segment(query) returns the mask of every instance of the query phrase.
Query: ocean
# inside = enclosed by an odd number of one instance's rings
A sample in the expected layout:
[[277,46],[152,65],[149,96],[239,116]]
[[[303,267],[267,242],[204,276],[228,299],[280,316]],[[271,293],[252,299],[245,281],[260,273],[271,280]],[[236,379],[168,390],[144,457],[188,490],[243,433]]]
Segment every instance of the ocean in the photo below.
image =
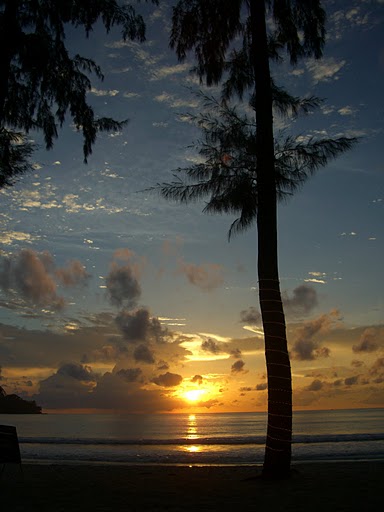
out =
[[[266,413],[227,413],[213,414],[197,414],[108,415],[87,414],[0,415],[0,424],[16,426],[19,439],[22,462],[160,464],[195,465],[261,464],[264,456],[266,421]],[[384,409],[362,409],[356,410],[306,411],[294,412],[292,461],[323,461],[384,459]]]

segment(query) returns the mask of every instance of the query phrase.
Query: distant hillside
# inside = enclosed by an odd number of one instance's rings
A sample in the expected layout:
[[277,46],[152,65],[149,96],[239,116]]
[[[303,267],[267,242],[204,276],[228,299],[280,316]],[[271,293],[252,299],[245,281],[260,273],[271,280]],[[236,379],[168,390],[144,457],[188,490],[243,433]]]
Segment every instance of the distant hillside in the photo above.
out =
[[2,387],[0,385],[0,414],[39,414],[43,411],[41,407],[37,405],[35,401],[29,401],[25,400],[14,394],[7,395]]

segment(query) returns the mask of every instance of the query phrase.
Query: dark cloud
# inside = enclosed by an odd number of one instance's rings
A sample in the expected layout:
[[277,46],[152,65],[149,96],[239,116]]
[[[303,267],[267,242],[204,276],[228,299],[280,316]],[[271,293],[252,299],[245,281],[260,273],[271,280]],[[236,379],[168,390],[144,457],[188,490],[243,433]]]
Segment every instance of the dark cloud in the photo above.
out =
[[300,315],[307,314],[311,313],[318,304],[317,292],[314,288],[308,285],[301,285],[293,290],[291,298],[287,293],[283,293],[283,302],[285,311],[289,314],[296,315]]
[[245,371],[244,368],[245,364],[243,360],[240,359],[236,361],[232,364],[231,368],[231,372],[237,374]]
[[92,389],[96,384],[96,376],[90,367],[85,366],[74,363],[66,363],[59,368],[56,373],[39,382],[39,393],[34,398],[43,408],[79,408],[86,407],[87,400]]
[[106,410],[111,412],[120,411],[126,413],[144,413],[165,412],[185,406],[185,401],[169,396],[162,390],[144,390],[139,382],[132,382],[115,373],[108,372],[98,378],[97,383],[87,383],[65,375],[60,375],[56,373],[50,377],[40,382],[40,393],[32,397],[45,408]]
[[121,369],[116,372],[116,374],[127,382],[136,382],[141,381],[143,374],[142,370],[139,368],[130,368],[126,369]]
[[316,335],[321,332],[323,333],[328,331],[332,324],[338,319],[339,314],[336,310],[329,313],[330,314],[325,314],[311,321],[306,322],[297,330],[296,339],[292,347],[291,356],[294,359],[303,361],[306,360],[313,360],[322,357],[328,357],[330,354],[330,350],[326,347],[319,347],[319,342],[315,338]]
[[179,264],[179,271],[186,276],[190,283],[204,291],[210,291],[222,285],[224,281],[223,274],[223,269],[220,265],[214,264],[206,264],[198,265],[181,261]]
[[358,344],[353,345],[352,349],[354,353],[368,352],[366,353],[377,351],[379,348],[378,339],[377,341],[378,335],[377,331],[373,328],[366,328],[362,334]]
[[242,357],[242,353],[240,349],[239,348],[235,348],[235,349],[230,350],[230,355],[235,359],[240,359]]
[[152,382],[159,386],[166,387],[173,387],[177,386],[181,383],[183,379],[181,375],[176,374],[168,372],[164,373],[166,374],[162,374],[152,379],[151,383]]
[[158,319],[156,318],[151,318],[149,310],[145,308],[141,308],[135,311],[122,310],[116,317],[116,323],[123,334],[125,339],[130,342],[140,342],[152,340],[157,343],[165,342],[164,337],[168,335],[168,330],[162,327]]
[[214,406],[220,405],[218,400],[214,399],[209,399],[211,400],[203,401],[198,402],[198,406],[201,407],[205,407],[205,408],[209,409]]
[[359,375],[355,375],[357,376],[352,376],[344,379],[344,384],[347,386],[349,386],[357,384],[359,380]]
[[311,391],[318,391],[322,389],[323,387],[323,383],[321,380],[317,379],[314,379],[311,384],[306,387],[306,390]]
[[136,267],[133,266],[129,263],[123,265],[119,265],[113,261],[110,271],[107,276],[105,281],[109,298],[112,305],[119,306],[123,305],[128,308],[132,308],[136,306],[141,294],[141,288],[138,279]]
[[248,323],[254,325],[259,324],[261,320],[261,315],[259,311],[254,307],[252,306],[247,309],[240,312],[240,322],[243,323]]
[[90,366],[74,363],[66,363],[61,366],[57,371],[57,375],[67,376],[77,380],[86,382],[91,381],[96,381],[96,376],[93,372]]
[[203,351],[209,352],[213,354],[216,354],[222,351],[218,343],[213,340],[214,339],[209,338],[209,339],[202,342],[201,347]]
[[155,362],[155,357],[153,352],[152,351],[147,345],[141,344],[134,349],[133,355],[136,362],[141,362],[149,364],[154,364]]
[[263,383],[257,384],[255,389],[258,391],[266,390],[268,387],[268,385],[266,381],[265,383]]
[[196,376],[192,377],[191,382],[196,383],[198,383],[198,385],[201,385],[203,381],[203,377],[200,375],[194,375]]
[[240,391],[246,392],[255,391],[262,391],[267,389],[268,387],[267,382],[263,382],[265,383],[260,383],[258,384],[254,387],[242,387],[241,386]]
[[110,344],[104,345],[100,348],[92,350],[89,354],[84,354],[81,361],[82,363],[102,361],[103,362],[112,362],[117,360],[121,357],[127,354],[127,348],[119,344],[117,345],[111,342]]

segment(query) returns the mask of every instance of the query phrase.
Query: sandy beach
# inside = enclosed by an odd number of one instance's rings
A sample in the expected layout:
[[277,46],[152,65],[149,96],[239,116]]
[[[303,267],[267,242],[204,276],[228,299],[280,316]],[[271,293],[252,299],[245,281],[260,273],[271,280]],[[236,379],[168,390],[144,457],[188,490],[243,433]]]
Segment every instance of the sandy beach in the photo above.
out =
[[355,462],[330,462],[293,464],[292,476],[289,480],[274,482],[259,479],[260,467],[240,466],[217,467],[96,465],[44,464],[23,464],[22,473],[17,465],[8,465],[3,472],[0,481],[0,491],[2,510],[22,511],[161,511],[220,511],[225,510],[289,512],[312,511],[375,511],[382,500],[382,488],[384,480],[384,461],[359,461]]

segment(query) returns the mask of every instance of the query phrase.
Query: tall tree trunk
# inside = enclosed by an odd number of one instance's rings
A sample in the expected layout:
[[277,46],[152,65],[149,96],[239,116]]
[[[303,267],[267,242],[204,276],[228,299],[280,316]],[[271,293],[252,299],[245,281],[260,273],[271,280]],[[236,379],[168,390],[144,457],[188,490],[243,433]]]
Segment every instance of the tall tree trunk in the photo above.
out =
[[19,31],[19,27],[17,21],[17,12],[19,5],[19,0],[7,0],[5,4],[0,23],[0,128],[3,127],[4,108],[8,91],[8,84],[11,61],[14,55],[15,49],[18,43]]
[[265,0],[250,0],[252,40],[252,56],[255,80],[256,112],[256,146],[257,168],[258,206],[257,218],[259,298],[264,332],[268,387],[268,418],[266,448],[262,475],[267,478],[283,478],[289,476],[291,456],[292,418],[292,385],[290,364],[287,346],[285,318],[281,297],[279,281],[277,241],[277,201],[274,162],[274,151],[272,97],[266,25]]

